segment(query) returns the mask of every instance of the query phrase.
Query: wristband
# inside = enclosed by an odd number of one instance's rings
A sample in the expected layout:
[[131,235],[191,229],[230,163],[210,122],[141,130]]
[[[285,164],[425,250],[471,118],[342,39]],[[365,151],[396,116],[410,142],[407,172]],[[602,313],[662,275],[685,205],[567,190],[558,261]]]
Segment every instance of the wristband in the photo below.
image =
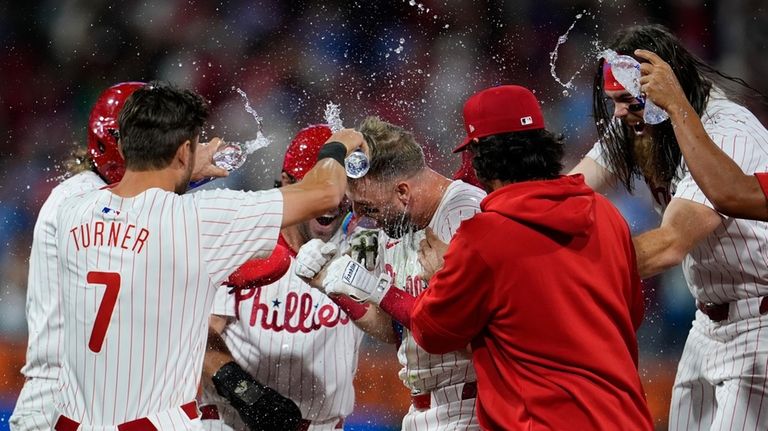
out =
[[341,166],[345,166],[344,161],[346,157],[347,151],[346,146],[340,142],[336,141],[332,141],[327,143],[322,146],[318,154],[318,161],[325,158],[332,158],[338,162]]
[[347,296],[341,295],[329,295],[330,299],[339,306],[340,310],[346,313],[349,318],[353,321],[355,321],[363,317],[368,312],[369,304],[365,303],[360,303]]

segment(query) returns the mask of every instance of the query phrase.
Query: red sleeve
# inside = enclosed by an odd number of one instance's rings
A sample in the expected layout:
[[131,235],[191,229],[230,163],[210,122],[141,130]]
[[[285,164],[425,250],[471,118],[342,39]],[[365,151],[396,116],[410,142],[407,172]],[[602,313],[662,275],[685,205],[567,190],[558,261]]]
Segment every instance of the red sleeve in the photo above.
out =
[[465,348],[475,336],[481,332],[490,318],[493,300],[491,292],[493,288],[493,274],[479,254],[465,237],[470,238],[469,229],[459,230],[452,240],[446,254],[443,268],[435,274],[429,283],[429,287],[418,297],[411,315],[411,331],[418,344],[429,353],[440,354]]
[[390,315],[394,319],[410,330],[411,328],[411,315],[416,299],[414,296],[404,291],[392,286],[383,297],[379,305],[381,309]]
[[754,174],[756,177],[764,194],[767,200],[768,198],[768,172],[760,172]]

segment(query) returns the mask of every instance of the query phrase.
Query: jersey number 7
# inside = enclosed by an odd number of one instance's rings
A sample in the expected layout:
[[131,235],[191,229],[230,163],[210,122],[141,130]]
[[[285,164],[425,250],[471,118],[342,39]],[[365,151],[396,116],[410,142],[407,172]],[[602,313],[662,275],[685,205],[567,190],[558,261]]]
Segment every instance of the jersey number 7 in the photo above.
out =
[[106,286],[106,290],[102,298],[95,320],[88,346],[92,352],[99,353],[103,345],[107,329],[109,325],[116,302],[120,288],[121,280],[120,273],[110,272],[91,271],[87,273],[87,282],[90,284],[101,284]]

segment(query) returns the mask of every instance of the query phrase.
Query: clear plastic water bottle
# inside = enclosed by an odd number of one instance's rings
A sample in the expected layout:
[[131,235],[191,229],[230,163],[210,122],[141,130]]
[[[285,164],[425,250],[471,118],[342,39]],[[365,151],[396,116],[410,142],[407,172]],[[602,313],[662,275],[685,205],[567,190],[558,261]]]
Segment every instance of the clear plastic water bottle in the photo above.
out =
[[216,152],[213,156],[214,163],[219,167],[231,172],[244,164],[247,157],[247,153],[241,143],[237,142],[225,142]]
[[[248,154],[242,143],[238,142],[226,142],[213,154],[213,160],[215,165],[230,172],[242,166],[245,162]],[[189,183],[189,189],[199,187],[215,179],[213,176],[195,181]]]
[[645,122],[652,125],[661,123],[669,118],[668,113],[661,108],[654,104],[651,100],[646,98],[641,99],[645,104],[644,113],[643,118]]
[[363,177],[369,170],[370,166],[369,160],[366,154],[361,150],[356,150],[347,156],[344,163],[347,176],[355,179]]
[[648,124],[652,125],[661,123],[669,118],[667,113],[642,94],[639,81],[641,76],[640,64],[637,60],[630,56],[617,54],[614,50],[604,50],[599,57],[604,58],[611,66],[611,70],[616,80],[635,98],[644,105],[644,111],[643,120]]

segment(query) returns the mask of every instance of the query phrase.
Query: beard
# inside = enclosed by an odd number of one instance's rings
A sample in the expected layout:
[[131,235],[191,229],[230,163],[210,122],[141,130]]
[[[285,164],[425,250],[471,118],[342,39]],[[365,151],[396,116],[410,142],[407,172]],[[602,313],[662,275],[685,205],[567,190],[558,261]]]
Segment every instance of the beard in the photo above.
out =
[[175,187],[174,192],[179,195],[183,195],[188,190],[191,179],[193,167],[193,164],[189,164],[186,172],[182,176],[182,177]]
[[407,233],[417,230],[409,213],[402,211],[382,223],[381,229],[386,233],[388,237],[395,239],[402,238]]

